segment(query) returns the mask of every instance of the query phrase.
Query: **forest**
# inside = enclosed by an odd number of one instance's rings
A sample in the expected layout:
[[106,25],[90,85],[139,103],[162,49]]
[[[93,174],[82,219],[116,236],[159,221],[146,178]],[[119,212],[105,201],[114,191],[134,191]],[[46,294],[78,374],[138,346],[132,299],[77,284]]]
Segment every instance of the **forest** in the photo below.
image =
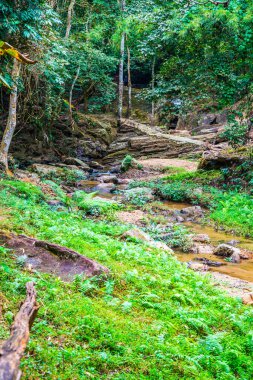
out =
[[0,380],[81,380],[86,379],[149,380],[253,380],[253,31],[253,2],[248,0],[0,0],[0,347]]

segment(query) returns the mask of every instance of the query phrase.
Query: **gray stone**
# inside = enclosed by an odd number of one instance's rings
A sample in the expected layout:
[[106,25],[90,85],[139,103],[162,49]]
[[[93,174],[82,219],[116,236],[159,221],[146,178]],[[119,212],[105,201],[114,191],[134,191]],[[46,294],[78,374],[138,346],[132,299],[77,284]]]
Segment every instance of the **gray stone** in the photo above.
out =
[[98,180],[103,183],[112,183],[117,184],[118,182],[118,180],[116,176],[114,175],[105,175],[98,177]]
[[136,228],[129,230],[125,232],[122,236],[122,238],[133,238],[139,240],[141,240],[147,242],[151,242],[152,240],[152,239],[148,234],[141,230]]
[[94,169],[101,170],[105,169],[104,168],[104,166],[99,163],[95,161],[90,161],[89,164],[90,167]]
[[209,242],[210,242],[210,237],[206,234],[198,234],[194,236],[193,236],[192,240],[196,242],[204,243]]
[[241,242],[237,240],[231,240],[225,243],[227,244],[235,247],[236,246]]
[[192,207],[188,207],[181,210],[181,214],[185,215],[188,218],[192,218],[201,217],[203,216],[203,212],[200,206],[190,206]]
[[175,217],[175,220],[179,223],[183,223],[184,222],[184,218],[183,217],[178,215],[178,216]]
[[240,263],[241,259],[240,261],[240,254],[238,252],[234,252],[230,258],[230,261],[233,263]]
[[187,263],[188,268],[193,270],[196,271],[208,271],[209,269],[207,265],[193,261],[191,261]]
[[90,169],[89,165],[88,165],[84,162],[81,160],[77,158],[71,157],[67,157],[65,158],[64,158],[63,162],[67,164],[68,165],[75,165],[82,168],[83,170],[87,171],[91,170]]
[[136,239],[139,240],[143,241],[147,243],[152,247],[158,249],[160,249],[167,252],[171,254],[174,254],[173,250],[166,245],[165,243],[157,241],[154,241],[148,234],[141,230],[136,228],[135,228],[125,232],[122,236],[123,239],[128,238]]
[[105,192],[103,193],[108,193],[113,192],[116,188],[117,187],[113,184],[111,183],[101,183],[95,187],[94,190],[97,191],[101,192],[101,193]]
[[41,164],[34,164],[31,166],[31,170],[35,172],[39,175],[47,175],[51,173],[56,172],[56,173],[62,170],[59,167],[51,165]]
[[219,246],[215,248],[214,253],[215,255],[223,257],[231,257],[234,253],[238,253],[236,254],[240,255],[240,249],[233,247],[227,244],[220,244]]

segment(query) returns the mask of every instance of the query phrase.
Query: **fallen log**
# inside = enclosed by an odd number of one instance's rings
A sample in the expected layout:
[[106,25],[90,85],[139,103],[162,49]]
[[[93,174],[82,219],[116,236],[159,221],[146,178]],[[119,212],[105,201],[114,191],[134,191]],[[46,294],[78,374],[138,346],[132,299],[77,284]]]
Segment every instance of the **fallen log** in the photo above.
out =
[[19,380],[21,377],[21,370],[19,369],[20,361],[23,355],[27,345],[29,338],[29,333],[34,320],[38,311],[39,307],[36,302],[36,293],[34,285],[31,281],[26,284],[27,294],[26,299],[22,304],[17,314],[11,327],[10,338],[3,343],[0,349],[0,380]]

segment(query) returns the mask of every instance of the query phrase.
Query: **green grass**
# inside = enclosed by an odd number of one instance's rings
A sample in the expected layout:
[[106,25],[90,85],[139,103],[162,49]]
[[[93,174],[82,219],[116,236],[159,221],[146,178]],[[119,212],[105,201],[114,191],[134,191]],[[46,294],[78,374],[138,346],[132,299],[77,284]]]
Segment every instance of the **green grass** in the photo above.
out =
[[[120,236],[127,228],[122,224],[87,219],[81,210],[70,211],[54,211],[42,199],[34,198],[38,188],[30,187],[31,193],[26,193],[27,186],[13,181],[9,183],[0,183],[0,208],[9,212],[9,218],[1,221],[1,227],[19,233],[24,233],[67,246],[109,267],[111,273],[107,280],[98,279],[88,280],[79,276],[71,283],[65,283],[55,277],[40,273],[31,274],[23,270],[12,257],[12,253],[1,247],[0,278],[0,290],[3,303],[3,318],[5,322],[0,331],[1,337],[5,339],[13,315],[25,294],[25,283],[29,280],[35,281],[41,307],[33,327],[29,345],[22,363],[25,379],[113,379],[117,380],[140,379],[204,380],[219,379],[223,380],[252,379],[253,337],[252,329],[253,310],[242,305],[241,301],[229,298],[209,284],[209,280],[192,272],[174,258],[164,252],[139,243],[121,241]],[[23,185],[26,196],[22,196]],[[15,187],[19,187],[18,192],[13,191]]]

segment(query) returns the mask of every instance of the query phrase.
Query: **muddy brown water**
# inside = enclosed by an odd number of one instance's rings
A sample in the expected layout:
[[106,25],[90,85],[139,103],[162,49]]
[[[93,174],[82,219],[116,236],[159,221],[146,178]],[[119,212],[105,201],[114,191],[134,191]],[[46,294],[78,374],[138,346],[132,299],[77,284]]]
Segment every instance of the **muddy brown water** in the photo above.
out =
[[[241,260],[241,264],[236,264],[228,262],[214,255],[210,254],[203,255],[183,253],[184,252],[178,252],[176,255],[178,259],[182,262],[187,262],[193,260],[197,257],[204,257],[210,260],[225,263],[227,264],[221,267],[213,268],[209,270],[221,273],[244,280],[248,281],[253,282],[253,257],[247,260]],[[213,227],[194,223],[184,223],[191,231],[197,234],[206,234],[210,237],[212,245],[216,246],[222,243],[226,243],[232,240],[238,240],[240,243],[236,246],[239,248],[246,249],[253,252],[253,240],[248,239],[238,236],[226,233],[222,231],[216,231]]]
[[98,190],[98,185],[102,184],[101,183],[101,182],[93,180],[83,180],[82,183],[82,188],[79,189],[82,190],[88,193],[97,192],[100,198],[112,199],[115,195],[106,190],[102,191],[99,188]]

